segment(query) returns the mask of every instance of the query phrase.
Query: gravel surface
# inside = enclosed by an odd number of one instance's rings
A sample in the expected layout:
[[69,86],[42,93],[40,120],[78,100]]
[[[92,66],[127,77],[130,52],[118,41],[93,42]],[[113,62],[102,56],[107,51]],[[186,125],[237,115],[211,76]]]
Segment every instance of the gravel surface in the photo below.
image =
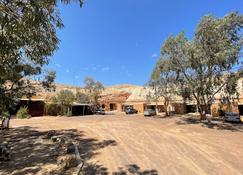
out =
[[[118,174],[122,172],[139,174],[159,174],[174,175],[178,174],[191,175],[199,174],[238,175],[243,174],[243,124],[214,123],[214,124],[201,123],[194,119],[183,116],[175,116],[168,118],[145,118],[140,115],[133,115],[127,116],[123,114],[112,114],[114,115],[75,117],[39,117],[21,120],[17,119],[11,120],[11,128],[24,128],[41,132],[45,132],[49,130],[70,130],[77,131],[83,136],[79,146],[86,163],[86,169],[90,168],[94,174]],[[7,173],[6,166],[5,169],[0,167],[0,174]]]

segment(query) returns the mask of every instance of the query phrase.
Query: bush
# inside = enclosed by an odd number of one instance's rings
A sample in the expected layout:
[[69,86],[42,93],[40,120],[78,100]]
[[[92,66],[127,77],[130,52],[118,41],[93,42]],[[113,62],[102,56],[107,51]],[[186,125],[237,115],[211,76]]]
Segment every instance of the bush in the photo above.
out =
[[62,106],[62,114],[60,115],[65,116],[69,116],[67,117],[72,116],[72,112],[69,108],[68,106]]
[[10,115],[8,111],[5,111],[1,113],[0,118],[3,120],[10,117]]
[[29,113],[29,111],[27,107],[25,105],[24,107],[20,107],[20,108],[17,112],[16,117],[20,119],[30,118],[31,116]]
[[[5,111],[1,113],[0,118],[0,129],[8,128],[9,126],[9,119],[8,121],[7,119],[11,118],[10,117],[10,116],[9,112]],[[5,123],[6,119],[7,120],[7,121],[7,123]]]
[[72,112],[68,107],[67,113],[66,111],[66,116],[70,117],[71,115],[72,117]]
[[60,105],[58,104],[53,104],[48,103],[44,105],[46,106],[45,107],[44,111],[45,115],[55,116],[60,115],[62,114],[62,110]]

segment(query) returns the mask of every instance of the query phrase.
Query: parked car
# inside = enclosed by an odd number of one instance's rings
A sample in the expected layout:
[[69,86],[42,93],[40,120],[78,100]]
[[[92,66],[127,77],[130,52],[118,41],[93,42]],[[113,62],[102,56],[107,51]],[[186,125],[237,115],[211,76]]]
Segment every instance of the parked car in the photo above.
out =
[[156,111],[153,109],[146,109],[144,112],[144,116],[152,116],[156,115]]
[[105,115],[105,110],[103,108],[99,108],[96,112],[96,114],[103,115]]
[[127,108],[125,111],[126,114],[137,114],[138,112],[136,109],[132,108]]
[[238,113],[232,112],[225,112],[224,116],[224,120],[230,122],[241,122],[240,115]]

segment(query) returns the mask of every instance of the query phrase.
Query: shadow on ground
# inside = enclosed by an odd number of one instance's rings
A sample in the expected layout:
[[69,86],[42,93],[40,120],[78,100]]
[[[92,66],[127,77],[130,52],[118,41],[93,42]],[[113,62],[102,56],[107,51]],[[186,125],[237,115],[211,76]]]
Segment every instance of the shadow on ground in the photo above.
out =
[[[94,163],[88,163],[91,158],[98,154],[100,150],[106,147],[111,146],[116,146],[117,142],[114,140],[106,140],[100,141],[94,138],[89,138],[85,136],[84,132],[73,129],[67,130],[58,130],[46,131],[44,132],[35,130],[35,128],[27,127],[19,127],[17,128],[0,131],[0,135],[3,139],[11,148],[11,161],[5,162],[0,162],[0,174],[13,175],[23,175],[30,174],[28,175],[42,174],[43,170],[49,165],[56,166],[58,156],[61,154],[58,152],[60,144],[58,144],[50,139],[46,139],[46,136],[51,133],[55,136],[63,137],[71,139],[77,143],[81,157],[85,162],[84,166],[82,171],[84,175],[106,175],[110,174],[115,175],[125,175],[129,174],[142,175],[156,175],[158,174],[156,170],[143,170],[138,166],[134,164],[119,168],[116,172],[109,172],[108,168],[107,168],[102,165]],[[65,174],[69,174],[73,171],[71,170],[62,173]]]
[[192,124],[201,125],[202,127],[206,127],[210,129],[224,130],[228,130],[234,132],[243,132],[243,123],[237,123],[225,122],[220,118],[213,118],[209,121],[211,122],[205,121],[200,121],[199,117],[197,117],[193,115],[189,115],[186,117],[180,117],[176,123],[176,124],[181,125],[188,125]]
[[[115,175],[127,175],[131,174],[138,175],[158,175],[158,171],[153,169],[151,170],[140,170],[142,169],[138,166],[134,164],[129,164],[131,165],[126,165],[128,166],[118,168],[118,170],[114,172],[113,172],[109,174]],[[107,168],[103,167],[102,165],[96,164],[88,164],[83,170],[83,174],[88,175],[108,175],[109,173]]]
[[[33,128],[29,127],[20,127],[16,128],[2,131],[0,131],[0,134],[4,141],[8,143],[11,148],[11,161],[5,162],[0,162],[0,174],[11,174],[15,175],[36,174],[43,169],[43,166],[51,164],[56,165],[58,154],[57,150],[59,145],[56,143],[44,138],[49,132],[44,132],[38,131]],[[93,138],[87,138],[82,131],[76,131],[78,130],[63,130],[53,131],[55,134],[55,136],[63,136],[71,139],[78,143],[79,143],[79,150],[82,158],[86,160],[90,159],[94,156],[98,154],[98,150],[99,150],[108,146],[116,146],[116,140],[107,140],[99,141]]]

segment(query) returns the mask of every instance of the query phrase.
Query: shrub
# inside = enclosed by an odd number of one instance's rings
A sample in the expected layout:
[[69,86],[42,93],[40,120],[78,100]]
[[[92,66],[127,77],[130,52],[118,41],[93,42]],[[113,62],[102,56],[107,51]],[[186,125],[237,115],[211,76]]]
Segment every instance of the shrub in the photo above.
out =
[[60,105],[58,104],[54,104],[48,103],[50,104],[45,104],[45,113],[44,111],[45,115],[55,116],[60,115],[62,114],[62,110]]
[[0,129],[8,128],[9,126],[9,120],[7,120],[7,124],[5,126],[4,123],[6,120],[6,119],[10,118],[10,116],[9,112],[5,111],[1,113],[0,118]]
[[16,117],[20,119],[30,118],[31,116],[29,113],[29,111],[27,107],[25,105],[24,107],[20,107],[20,108],[17,112]]
[[4,120],[5,119],[10,117],[10,115],[8,111],[5,111],[1,113],[1,117],[0,118]]
[[66,116],[70,117],[71,115],[72,117],[72,112],[68,107],[67,113],[66,111]]

